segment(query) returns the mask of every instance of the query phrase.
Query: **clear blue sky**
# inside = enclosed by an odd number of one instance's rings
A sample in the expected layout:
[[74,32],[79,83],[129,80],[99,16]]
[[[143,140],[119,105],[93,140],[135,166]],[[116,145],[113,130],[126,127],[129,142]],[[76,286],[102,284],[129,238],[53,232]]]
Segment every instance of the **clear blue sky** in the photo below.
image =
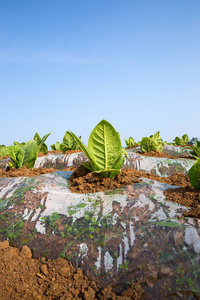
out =
[[41,136],[52,131],[47,141],[48,146],[62,139],[67,130],[71,130],[87,144],[90,133],[96,124],[103,119],[109,121],[119,133],[124,146],[124,138],[131,136],[137,141],[158,131],[164,140],[171,141],[176,137],[186,133],[191,137],[200,137],[200,0],[17,0],[0,0],[0,102],[1,114],[0,123],[1,129],[0,144],[11,145],[15,140],[21,142],[31,140],[37,130]]

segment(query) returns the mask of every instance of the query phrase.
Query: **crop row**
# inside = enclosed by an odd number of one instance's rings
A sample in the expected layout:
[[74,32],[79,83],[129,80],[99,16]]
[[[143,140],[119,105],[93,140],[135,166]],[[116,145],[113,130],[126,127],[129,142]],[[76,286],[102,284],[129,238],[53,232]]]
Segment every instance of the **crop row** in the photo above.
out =
[[[73,132],[67,131],[64,136],[62,143],[57,142],[56,144],[51,145],[51,149],[64,152],[68,150],[74,150],[81,149],[87,157],[89,161],[83,164],[92,172],[98,173],[102,176],[114,177],[121,172],[121,168],[124,162],[124,159],[127,154],[126,150],[122,146],[119,133],[115,129],[108,121],[104,120],[98,123],[92,131],[89,138],[87,147],[81,140],[81,137],[76,136]],[[42,139],[37,132],[33,139],[25,143],[14,142],[14,144],[7,147],[3,145],[0,146],[0,157],[7,155],[10,157],[9,166],[12,168],[19,168],[25,166],[28,168],[33,168],[39,152],[48,153],[48,149],[45,143],[46,140],[50,134],[46,134]],[[149,137],[143,137],[141,141],[136,143],[132,137],[125,141],[128,148],[139,145],[143,153],[157,150],[162,152],[164,144],[181,145],[187,145],[189,141],[189,138],[187,134],[183,135],[182,138],[176,137],[173,143],[168,143],[163,141],[160,135],[160,131]],[[200,140],[195,139],[195,143],[196,144],[184,147],[192,150],[190,152],[197,161],[196,162],[189,171],[189,180],[194,188],[200,188]]]

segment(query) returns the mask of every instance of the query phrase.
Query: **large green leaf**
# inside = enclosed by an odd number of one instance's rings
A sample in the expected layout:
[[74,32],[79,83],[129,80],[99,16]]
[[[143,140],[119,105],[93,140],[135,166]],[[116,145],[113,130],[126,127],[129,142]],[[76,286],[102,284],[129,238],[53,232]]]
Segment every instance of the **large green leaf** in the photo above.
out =
[[63,142],[61,143],[66,147],[66,151],[67,149],[74,150],[76,147],[75,140],[72,134],[68,131],[67,131],[64,136],[63,138]]
[[88,143],[88,147],[90,151],[93,155],[96,163],[98,166],[100,170],[112,170],[118,160],[121,155],[122,157],[122,147],[119,134],[117,133],[115,129],[108,121],[104,120],[100,121],[93,130],[89,138]]
[[24,145],[20,147],[17,158],[18,158],[18,168],[23,167],[21,166],[25,166],[28,168],[33,168],[34,166],[35,161],[37,158],[38,153],[38,149],[37,142],[34,140],[30,140]]
[[105,120],[98,123],[91,133],[88,142],[88,148],[82,142],[76,135],[71,132],[74,137],[81,148],[89,160],[89,163],[84,164],[87,168],[94,172],[100,173],[100,175],[113,177],[121,172],[121,166],[123,165],[124,159],[123,155],[125,154],[122,147],[119,134],[110,123]]
[[191,185],[195,188],[200,188],[200,159],[198,159],[196,163],[191,167],[188,173],[189,178]]

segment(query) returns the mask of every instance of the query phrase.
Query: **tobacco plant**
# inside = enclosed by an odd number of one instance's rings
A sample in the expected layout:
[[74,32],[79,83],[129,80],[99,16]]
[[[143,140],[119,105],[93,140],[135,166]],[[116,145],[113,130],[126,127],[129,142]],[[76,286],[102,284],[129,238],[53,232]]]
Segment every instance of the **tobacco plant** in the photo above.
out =
[[6,156],[8,154],[7,151],[7,147],[4,145],[0,145],[0,157]]
[[[75,150],[80,149],[80,148],[74,137],[71,133],[70,131],[66,131],[65,135],[64,135],[62,143],[58,142],[55,144],[50,145],[52,150],[60,151],[64,152],[68,150]],[[81,139],[81,135],[79,138]]]
[[40,152],[43,145],[50,133],[46,135],[45,135],[41,141],[39,143],[35,140],[31,140],[27,142],[23,145],[12,145],[7,147],[7,151],[9,156],[10,156],[11,162],[9,162],[9,166],[13,168],[20,168],[24,166],[28,168],[33,168],[39,152]]
[[129,148],[133,146],[137,144],[136,143],[132,137],[129,137],[128,141],[127,139],[124,139],[125,142],[128,149]]
[[[76,140],[72,134],[71,132],[67,131],[64,136],[63,138],[62,145],[61,143],[60,147],[62,151],[63,152],[64,152],[68,150],[76,150],[80,149],[80,148]],[[81,137],[78,138],[81,139]]]
[[149,137],[143,137],[140,144],[141,149],[143,153],[151,151],[156,151],[154,150],[162,151],[163,149],[163,141],[161,137],[160,136],[160,131],[158,131],[158,132],[153,135],[152,135]]
[[51,149],[51,150],[56,151],[61,151],[61,149],[60,144],[61,146],[60,142],[56,142],[56,144],[54,144],[50,145]]
[[39,135],[37,131],[34,136],[34,140],[36,140],[38,148],[39,146],[40,148],[40,152],[45,153],[43,154],[47,154],[48,152],[48,148],[46,144],[44,142],[48,137],[51,133],[51,132],[48,134],[47,134],[41,139],[40,135]]
[[175,137],[175,140],[174,141],[176,145],[180,146],[187,145],[189,141],[189,138],[187,134],[184,134],[181,139],[180,137]]
[[127,155],[127,152],[123,148],[121,142],[119,133],[115,129],[108,121],[104,120],[98,123],[91,133],[88,142],[88,147],[84,145],[82,141],[72,132],[71,133],[74,137],[81,148],[89,160],[89,162],[85,163],[84,162],[84,166],[90,170],[91,172],[95,172],[100,174],[101,176],[114,177],[121,172],[121,168],[124,162],[124,155]]

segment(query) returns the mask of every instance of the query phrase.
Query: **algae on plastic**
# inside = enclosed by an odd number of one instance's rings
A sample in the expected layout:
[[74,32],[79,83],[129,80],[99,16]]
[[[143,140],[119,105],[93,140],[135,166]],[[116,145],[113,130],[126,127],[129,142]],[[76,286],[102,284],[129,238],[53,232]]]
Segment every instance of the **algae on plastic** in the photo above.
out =
[[72,261],[75,266],[80,268],[91,278],[105,286],[111,284],[116,292],[121,292],[133,281],[139,281],[148,296],[154,299],[162,299],[163,295],[170,296],[177,295],[183,299],[195,299],[189,296],[200,297],[200,231],[200,220],[190,218],[180,218],[188,208],[176,203],[165,201],[164,191],[171,186],[143,178],[143,182],[131,185],[117,190],[86,194],[80,194],[70,193],[68,179],[72,172],[56,171],[56,172],[31,178],[6,178],[0,179],[0,240],[8,239],[15,246],[21,247],[25,244],[34,250],[34,257],[45,256],[49,258],[64,257]]

